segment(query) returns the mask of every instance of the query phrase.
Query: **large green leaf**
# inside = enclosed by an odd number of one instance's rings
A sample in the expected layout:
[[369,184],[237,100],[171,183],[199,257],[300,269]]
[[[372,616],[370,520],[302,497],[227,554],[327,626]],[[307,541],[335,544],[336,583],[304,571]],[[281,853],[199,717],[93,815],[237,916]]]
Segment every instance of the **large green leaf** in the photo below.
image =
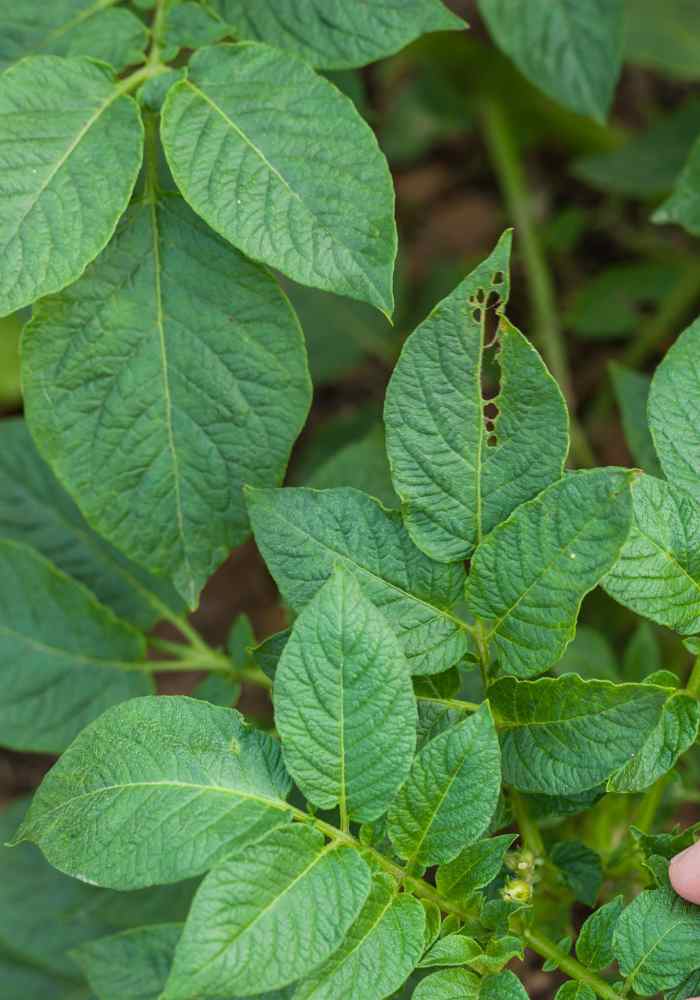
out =
[[164,988],[170,971],[176,946],[182,932],[182,924],[168,923],[140,927],[113,935],[97,938],[74,950],[73,957],[80,967],[99,1000],[157,1000]]
[[484,705],[474,715],[431,740],[416,756],[410,773],[389,810],[388,821],[388,834],[398,854],[412,863],[423,866],[452,861],[464,847],[475,841],[485,832],[496,809],[501,785],[501,771],[498,739],[489,706]]
[[88,526],[75,504],[60,486],[38,453],[24,422],[18,419],[7,419],[0,422],[0,537],[29,544],[67,574],[83,583],[120,616],[140,628],[148,629],[169,610],[182,611],[182,602],[166,580],[154,577],[129,561]]
[[668,889],[643,892],[626,908],[617,922],[614,934],[614,954],[629,985],[639,996],[652,996],[677,984],[697,968],[700,933],[700,908],[686,903]]
[[579,841],[565,839],[554,844],[550,852],[551,863],[557,868],[564,883],[573,893],[575,899],[590,907],[594,907],[603,881],[602,861],[599,854]]
[[0,315],[7,314],[75,281],[108,242],[132,192],[142,160],[143,129],[136,101],[122,92],[106,67],[84,60],[66,60],[52,56],[39,56],[21,61],[0,76],[0,196],[4,205],[0,223]]
[[554,99],[576,112],[604,121],[608,112],[622,64],[623,21],[624,9],[623,0],[478,0],[479,8],[495,41],[530,81]]
[[447,9],[440,0],[375,0],[369,5],[363,0],[292,0],[281,5],[278,0],[213,0],[213,6],[238,38],[258,40],[296,52],[316,67],[335,69],[360,66],[394,53],[422,34],[430,31],[457,30],[466,27],[465,23]]
[[178,197],[164,196],[132,206],[111,244],[77,284],[41,304],[24,335],[23,373],[28,421],[43,453],[82,508],[88,521],[135,561],[170,576],[189,605],[194,606],[204,582],[249,531],[241,485],[274,485],[281,481],[292,444],[305,420],[311,392],[301,332],[289,305],[270,276],[219,239]]
[[576,957],[587,967],[599,972],[614,961],[613,944],[614,929],[624,908],[624,898],[620,895],[603,905],[588,917],[582,926],[576,941]]
[[416,898],[406,894],[397,895],[395,882],[389,876],[380,873],[374,875],[369,895],[363,908],[340,947],[331,958],[298,986],[294,994],[294,1000],[336,1000],[340,997],[359,995],[365,1000],[379,1000],[392,995],[400,987],[417,964],[423,950],[426,918],[423,906]]
[[304,796],[323,810],[340,805],[341,814],[359,821],[371,821],[381,816],[408,773],[415,751],[417,710],[408,665],[400,645],[383,615],[377,610],[351,575],[339,567],[297,619],[276,671],[274,693],[276,725],[282,740],[285,763]]
[[334,843],[325,845],[323,835],[307,827],[296,825],[272,832],[251,851],[234,854],[206,877],[196,896],[180,942],[162,1000],[189,1000],[207,993],[224,996],[231,992],[243,995],[256,994],[288,984],[318,968],[337,949],[368,898],[371,882],[370,870],[355,848]]
[[71,57],[86,56],[109,64],[117,70],[141,61],[148,39],[148,32],[143,22],[127,9],[112,7],[116,0],[50,0],[46,2],[18,2],[14,0],[0,0],[0,19],[3,29],[0,39],[0,70],[28,55],[45,54]]
[[87,589],[61,572],[32,548],[10,541],[0,541],[0,672],[3,694],[0,704],[0,744],[17,749],[59,753],[89,723],[109,707],[132,697],[152,692],[151,677],[138,670],[137,663],[146,654],[144,637],[98,602]]
[[462,659],[468,647],[466,628],[449,611],[459,599],[464,579],[463,566],[437,564],[415,547],[405,529],[399,513],[385,510],[378,502],[356,490],[343,488],[320,491],[298,488],[278,490],[248,490],[249,513],[258,545],[287,603],[297,610],[304,608],[339,563],[351,570],[374,605],[381,609],[397,635],[414,674],[439,674]]
[[641,374],[618,363],[611,363],[610,374],[621,415],[626,440],[633,458],[645,472],[655,476],[661,476],[661,469],[647,421],[647,407],[650,389],[650,380],[647,375]]
[[700,401],[700,320],[696,320],[678,339],[670,349],[657,369],[653,378],[648,403],[649,422],[657,453],[665,474],[669,480],[685,489],[700,503],[700,423],[697,418]]
[[262,44],[244,43],[202,49],[190,61],[187,78],[171,88],[163,110],[162,132],[168,161],[181,191],[195,210],[218,232],[252,258],[276,267],[296,281],[369,302],[389,314],[393,311],[392,274],[397,245],[393,211],[394,195],[388,167],[371,131],[350,100],[298,58]]
[[388,387],[384,414],[387,432],[387,447],[395,488],[403,503],[406,526],[417,545],[434,558],[445,562],[464,560],[487,533],[522,503],[562,476],[568,445],[568,419],[562,395],[535,350],[516,329],[501,317],[499,362],[502,382],[501,393],[494,401],[499,413],[491,429],[485,423],[482,379],[487,313],[495,296],[499,315],[508,300],[511,235],[507,231],[494,250],[432,313],[406,342]]
[[505,677],[489,688],[489,698],[501,731],[504,781],[522,791],[555,795],[569,795],[594,788],[632,760],[657,724],[666,701],[673,693],[671,689],[645,684],[616,684],[600,680],[585,681],[574,673],[557,678],[542,678],[536,681],[524,681]]
[[60,870],[103,886],[125,889],[176,881],[205,871],[238,846],[258,838],[290,817],[284,799],[291,785],[282,764],[280,746],[262,732],[250,729],[238,712],[182,697],[152,697],[131,700],[109,711],[81,733],[45,778],[14,841],[31,840],[38,844],[49,861]]
[[614,565],[629,531],[631,514],[630,482],[635,474],[613,469],[601,469],[569,474],[520,507],[485,539],[474,554],[466,594],[469,611],[481,621],[484,641],[492,645],[502,672],[525,677],[543,672],[558,661],[575,634],[576,622],[583,597],[594,588]]
[[670,483],[644,475],[636,482],[633,492],[633,514],[632,527],[617,562],[602,583],[611,596],[637,613],[686,635],[700,631],[700,508],[686,492]]

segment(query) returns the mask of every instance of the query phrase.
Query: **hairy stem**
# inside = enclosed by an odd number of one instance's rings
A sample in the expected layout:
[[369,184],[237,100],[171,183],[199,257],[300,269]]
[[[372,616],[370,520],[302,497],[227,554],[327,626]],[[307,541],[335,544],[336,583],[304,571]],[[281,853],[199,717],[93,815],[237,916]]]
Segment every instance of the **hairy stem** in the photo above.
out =
[[620,1000],[620,995],[604,980],[581,964],[577,960],[560,949],[557,945],[535,930],[525,929],[524,934],[525,941],[530,948],[543,958],[549,961],[555,962],[560,969],[571,978],[590,987],[601,1000]]
[[571,455],[576,465],[590,467],[596,464],[595,457],[583,431],[575,416],[575,399],[565,343],[558,320],[554,287],[543,247],[537,231],[526,176],[516,143],[513,138],[507,115],[500,103],[488,100],[482,107],[482,119],[484,134],[494,168],[510,214],[523,247],[523,258],[532,306],[535,333],[533,337],[554,377],[560,386],[569,406],[571,418]]

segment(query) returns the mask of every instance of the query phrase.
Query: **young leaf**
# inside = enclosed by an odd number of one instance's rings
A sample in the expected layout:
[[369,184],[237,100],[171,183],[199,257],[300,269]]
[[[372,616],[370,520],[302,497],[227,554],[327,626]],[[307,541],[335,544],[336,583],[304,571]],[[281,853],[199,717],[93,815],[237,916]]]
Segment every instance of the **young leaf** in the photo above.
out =
[[448,969],[432,974],[421,981],[412,995],[413,1000],[479,1000],[480,994],[480,979],[473,973],[460,969]]
[[361,822],[378,819],[407,775],[415,752],[417,712],[408,665],[392,630],[351,575],[339,567],[297,619],[276,671],[274,692],[275,720],[282,742],[285,762],[293,778],[307,799],[323,810],[339,806],[342,815]]
[[501,780],[499,747],[494,723],[488,705],[483,705],[474,715],[431,740],[416,756],[409,776],[393,802],[388,815],[388,834],[398,854],[412,864],[423,866],[452,861],[464,847],[477,840],[486,831],[497,805]]
[[636,481],[632,496],[633,513],[631,530],[622,548],[619,559],[603,582],[604,589],[616,600],[641,615],[685,635],[700,631],[700,509],[687,493],[673,484],[644,475]]
[[614,934],[614,952],[622,973],[626,976],[629,987],[641,996],[651,996],[675,986],[697,968],[700,933],[700,909],[684,902],[669,889],[643,891],[624,911],[617,922]]
[[181,612],[183,605],[168,581],[154,577],[127,559],[90,528],[71,499],[60,486],[38,452],[23,420],[5,418],[0,424],[0,537],[29,544],[65,573],[83,583],[120,617],[145,630],[170,611]]
[[41,304],[24,335],[23,368],[27,417],[40,448],[94,527],[138,563],[173,577],[180,594],[194,607],[205,580],[249,531],[241,488],[244,482],[270,486],[281,481],[291,447],[308,413],[310,387],[301,332],[290,307],[270,276],[221,241],[175,196],[133,205],[107,250],[75,285]]
[[522,791],[557,795],[569,795],[595,788],[632,759],[657,724],[664,705],[673,692],[668,689],[646,684],[616,684],[606,681],[586,681],[572,674],[557,678],[543,678],[536,681],[522,681],[506,677],[489,688],[489,700],[501,728],[504,781]]
[[362,66],[396,52],[426,32],[464,29],[466,24],[446,8],[440,0],[374,0],[370,6],[359,0],[298,0],[292,9],[282,10],[276,0],[213,0],[214,7],[238,38],[258,40],[296,52],[314,66],[326,69],[338,69]]
[[177,881],[208,870],[238,846],[254,841],[291,818],[284,800],[291,786],[282,763],[279,745],[262,732],[250,729],[239,713],[183,697],[152,697],[131,700],[109,711],[83,731],[46,776],[14,841],[30,840],[38,844],[49,861],[62,872],[105,886],[123,889]]
[[0,707],[0,743],[16,749],[59,753],[89,723],[110,706],[153,690],[150,677],[139,671],[135,663],[146,655],[143,636],[99,603],[85,587],[66,576],[33,549],[11,541],[0,541],[0,670],[4,692]]
[[599,971],[610,965],[614,961],[613,944],[613,936],[615,927],[624,907],[624,898],[620,895],[601,907],[588,917],[582,926],[576,942],[576,954],[579,961],[592,970]]
[[437,941],[424,956],[419,963],[419,968],[426,968],[442,966],[464,966],[481,953],[481,948],[475,940],[458,933],[452,933],[438,939]]
[[584,5],[578,0],[478,0],[479,8],[495,41],[529,80],[551,97],[577,113],[591,116],[602,123],[606,119],[622,64],[623,19],[624,11],[623,0],[589,0]]
[[630,483],[633,474],[610,468],[569,474],[517,509],[508,520],[494,529],[475,552],[465,595],[470,611],[483,622],[483,639],[492,645],[503,673],[525,677],[544,672],[559,659],[574,636],[581,600],[613,566],[629,531],[631,511]]
[[[191,206],[219,233],[253,259],[270,264],[297,281],[371,303],[389,315],[393,309],[393,268],[396,251],[396,231],[393,215],[394,195],[388,167],[372,132],[350,100],[298,58],[262,44],[246,43],[201,49],[190,61],[187,78],[171,88],[163,109],[162,134],[168,161],[178,186]],[[314,149],[313,170],[308,170],[308,149]]]
[[555,1000],[596,1000],[596,995],[592,988],[586,984],[581,982],[571,980],[560,987],[555,996]]
[[345,940],[328,961],[297,986],[293,1000],[330,1000],[353,995],[355,990],[365,1000],[380,1000],[393,994],[400,987],[417,964],[423,950],[426,919],[423,906],[416,898],[406,894],[397,895],[394,880],[381,872],[373,876],[369,897],[359,915],[348,931]]
[[381,610],[396,633],[414,674],[433,674],[445,671],[461,660],[469,646],[463,625],[448,610],[459,600],[465,572],[460,565],[447,566],[436,563],[414,546],[398,512],[389,512],[371,498],[355,490],[340,488],[321,492],[297,487],[280,490],[247,490],[250,517],[257,544],[288,605],[299,611],[309,602],[338,564],[350,569],[371,601]]
[[500,872],[506,853],[516,838],[516,834],[507,834],[477,842],[467,847],[450,863],[439,868],[436,874],[436,885],[441,896],[446,899],[464,899],[476,891],[489,885]]
[[570,840],[561,840],[554,845],[551,852],[551,860],[560,871],[566,884],[572,891],[577,900],[591,907],[594,906],[603,881],[602,861],[599,854],[578,841]]
[[[568,446],[568,419],[562,395],[533,346],[501,316],[508,297],[511,234],[505,233],[494,250],[431,314],[407,340],[388,386],[384,416],[394,486],[403,503],[406,526],[416,544],[435,559],[448,562],[466,559],[483,537],[515,509],[562,475]],[[499,413],[490,432],[485,424],[482,374],[486,318],[491,296],[496,296],[501,317],[499,362],[502,382],[501,393],[494,401]]]
[[527,995],[520,981],[513,972],[506,970],[495,975],[486,977],[482,982],[478,1000],[526,1000]]
[[0,76],[0,146],[4,152],[0,169],[0,197],[4,201],[0,230],[0,317],[74,282],[108,242],[131,195],[142,160],[143,129],[136,101],[122,92],[106,68],[86,60],[66,60],[51,56],[39,56],[21,61]]
[[648,405],[649,422],[653,439],[664,473],[672,483],[683,488],[700,503],[700,426],[695,418],[700,402],[700,320],[696,320],[678,339],[670,349],[657,369],[652,381]]
[[651,475],[661,477],[661,468],[647,422],[647,408],[651,382],[649,377],[616,363],[611,363],[609,368],[614,390],[621,413],[625,438],[633,458],[643,470]]
[[355,848],[333,843],[324,846],[323,835],[307,827],[296,825],[272,832],[251,851],[236,853],[207,876],[197,893],[179,945],[162,1000],[185,1000],[202,995],[251,994],[279,988],[314,971],[336,951],[366,902],[371,886],[370,870]]
[[14,0],[0,0],[0,22],[4,26],[0,39],[0,70],[29,55],[44,54],[73,57],[84,56],[109,64],[119,71],[132,64],[142,61],[148,38],[147,26],[126,8],[108,8],[106,3],[93,0],[52,0],[46,3],[18,3]]

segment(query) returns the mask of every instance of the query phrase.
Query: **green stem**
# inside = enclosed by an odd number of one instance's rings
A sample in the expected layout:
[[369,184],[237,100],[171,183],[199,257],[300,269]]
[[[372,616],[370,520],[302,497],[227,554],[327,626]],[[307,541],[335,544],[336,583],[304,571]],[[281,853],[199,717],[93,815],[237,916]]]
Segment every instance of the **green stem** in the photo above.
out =
[[700,700],[700,655],[695,661],[686,688],[687,692]]
[[506,112],[501,104],[495,101],[488,101],[483,104],[482,120],[485,138],[500,186],[523,248],[523,258],[532,306],[535,334],[533,338],[539,347],[550,370],[560,386],[569,406],[571,417],[571,451],[574,462],[580,466],[596,466],[595,456],[575,416],[575,400],[565,344],[558,319],[554,286],[535,221],[527,180],[517,145],[514,140]]
[[207,646],[202,642],[195,648],[155,637],[149,637],[149,644],[155,649],[173,654],[176,659],[157,661],[140,661],[135,668],[154,672],[169,672],[203,670],[227,676],[239,681],[251,683],[269,690],[272,688],[272,681],[258,667],[252,666],[236,667],[225,653]]
[[635,821],[635,825],[644,833],[649,833],[653,828],[655,819],[663,798],[663,795],[669,783],[672,779],[672,775],[668,773],[659,778],[646,792],[640,803],[638,812]]
[[433,697],[418,695],[416,700],[423,702],[437,704],[460,711],[467,712],[477,712],[481,706],[479,704],[467,701],[454,699],[445,699],[437,697]]
[[620,1000],[620,995],[605,981],[562,950],[550,940],[533,929],[526,929],[523,934],[527,945],[543,958],[556,963],[563,972],[573,979],[590,987],[601,1000]]
[[524,846],[533,852],[535,856],[540,858],[545,855],[545,848],[539,828],[530,815],[526,802],[517,790],[510,789],[509,796],[514,815]]

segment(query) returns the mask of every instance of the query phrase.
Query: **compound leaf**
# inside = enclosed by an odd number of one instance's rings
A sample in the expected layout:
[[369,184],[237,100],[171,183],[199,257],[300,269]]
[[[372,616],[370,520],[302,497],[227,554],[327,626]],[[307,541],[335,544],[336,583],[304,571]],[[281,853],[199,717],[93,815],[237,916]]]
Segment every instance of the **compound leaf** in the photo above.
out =
[[670,349],[657,369],[652,380],[648,406],[649,423],[656,450],[666,477],[674,484],[685,489],[700,503],[700,426],[696,416],[700,405],[700,320],[697,320],[682,334]]
[[[168,161],[178,186],[191,206],[219,233],[253,259],[270,264],[297,281],[371,303],[390,315],[393,309],[393,268],[396,251],[393,189],[388,167],[372,132],[350,100],[298,58],[262,44],[246,43],[201,49],[190,61],[187,78],[171,88],[163,109],[162,134]],[[314,170],[308,170],[310,150],[313,150]]]
[[119,71],[132,64],[142,61],[148,38],[147,26],[126,8],[109,8],[106,3],[93,0],[52,0],[48,3],[18,3],[14,0],[0,0],[0,22],[4,26],[0,39],[0,70],[29,55],[46,54],[69,57],[85,56],[109,64]]
[[638,753],[657,724],[665,703],[673,693],[670,689],[648,684],[617,684],[600,680],[586,681],[573,673],[562,677],[525,681],[505,677],[489,688],[489,700],[501,728],[504,781],[521,791],[553,795],[570,795],[594,788],[626,764]]
[[285,764],[306,798],[324,810],[340,805],[341,814],[361,822],[378,819],[407,775],[415,752],[417,711],[408,664],[391,628],[348,572],[339,568],[298,617],[276,670],[274,695],[276,725],[282,740]]
[[296,52],[314,66],[326,69],[341,69],[362,66],[396,52],[424,33],[435,31],[464,29],[466,25],[460,18],[450,12],[440,0],[373,0],[371,6],[359,0],[295,0],[282,9],[276,0],[212,0],[221,18],[231,26],[236,37],[261,41]]
[[[388,386],[384,415],[394,486],[403,503],[405,523],[415,543],[433,558],[447,562],[464,560],[484,536],[519,505],[562,476],[568,445],[568,417],[561,393],[535,350],[522,335],[501,316],[509,293],[510,232],[505,233],[492,253],[430,315],[407,340]],[[499,361],[502,381],[501,393],[494,401],[499,414],[491,431],[486,428],[482,383],[486,317],[495,295],[501,323]]]
[[0,743],[16,749],[59,753],[89,723],[109,707],[132,697],[152,692],[151,678],[138,670],[137,661],[145,657],[144,637],[98,602],[84,586],[66,576],[32,548],[5,539],[0,542],[0,671],[3,683],[3,697],[0,706]]
[[582,599],[614,565],[629,531],[631,514],[630,482],[634,474],[614,469],[602,469],[569,474],[520,507],[485,539],[474,554],[466,594],[469,611],[482,621],[484,641],[492,644],[502,672],[524,677],[543,672],[559,660],[575,634],[576,621]]
[[464,847],[477,840],[486,830],[497,806],[501,782],[500,754],[495,726],[488,705],[484,705],[474,715],[431,740],[416,756],[410,773],[391,806],[388,815],[388,834],[398,854],[412,863],[423,866],[452,861]]
[[0,197],[4,203],[0,226],[0,315],[5,315],[75,281],[108,242],[130,198],[142,160],[143,129],[137,103],[122,92],[107,68],[85,60],[67,60],[52,56],[38,56],[23,60],[0,75]]
[[632,494],[632,525],[617,562],[603,581],[603,588],[617,601],[641,615],[685,635],[700,631],[700,508],[685,491],[668,482],[644,475],[636,481]]
[[576,954],[579,961],[592,970],[599,971],[610,965],[614,961],[613,944],[613,936],[615,927],[624,907],[624,898],[620,895],[599,908],[587,918],[582,926],[576,941]]
[[381,610],[397,635],[414,674],[441,673],[460,661],[469,647],[464,626],[449,611],[459,599],[464,579],[463,566],[437,564],[414,546],[397,511],[388,511],[367,495],[348,487],[321,491],[303,488],[286,488],[282,490],[247,490],[251,522],[258,546],[287,603],[296,610],[305,607],[338,564],[349,568],[375,606]]
[[183,1000],[209,993],[215,995],[259,993],[283,986],[317,969],[339,946],[367,900],[371,883],[370,870],[355,848],[331,843],[325,846],[322,834],[300,824],[272,832],[251,851],[243,851],[226,860],[206,877],[197,893],[176,952],[173,967],[162,1000]]
[[614,934],[614,954],[631,989],[641,996],[651,996],[675,986],[697,968],[700,933],[700,909],[684,902],[669,889],[643,891],[624,911],[617,922]]
[[350,928],[343,943],[328,961],[297,986],[293,1000],[335,1000],[340,997],[353,995],[353,990],[361,994],[364,1000],[382,1000],[397,991],[417,964],[423,950],[426,920],[424,907],[419,900],[407,894],[397,894],[395,882],[387,875],[380,873],[373,876],[369,895],[361,912]]
[[180,880],[207,870],[238,846],[257,839],[291,818],[284,800],[290,787],[278,744],[262,732],[250,729],[238,712],[182,697],[137,698],[111,709],[83,731],[46,776],[14,841],[30,840],[38,844],[51,864],[70,875],[105,886],[126,889]]
[[189,605],[194,607],[203,583],[249,531],[242,491],[243,482],[270,486],[281,481],[293,441],[303,425],[309,405],[310,389],[302,335],[290,306],[271,277],[222,241],[177,197],[164,196],[159,200],[132,206],[109,247],[74,286],[41,304],[24,334],[23,365],[27,418],[42,452],[81,507],[88,521],[136,562],[170,576]]
[[0,537],[29,544],[65,573],[83,583],[120,617],[143,629],[148,629],[170,610],[181,612],[183,605],[168,581],[154,577],[127,559],[88,526],[74,502],[61,487],[38,452],[24,422],[19,419],[7,419],[0,421]]
[[591,116],[602,123],[606,119],[622,64],[624,5],[621,0],[527,0],[478,0],[478,5],[495,41],[529,80],[551,97],[577,113]]

